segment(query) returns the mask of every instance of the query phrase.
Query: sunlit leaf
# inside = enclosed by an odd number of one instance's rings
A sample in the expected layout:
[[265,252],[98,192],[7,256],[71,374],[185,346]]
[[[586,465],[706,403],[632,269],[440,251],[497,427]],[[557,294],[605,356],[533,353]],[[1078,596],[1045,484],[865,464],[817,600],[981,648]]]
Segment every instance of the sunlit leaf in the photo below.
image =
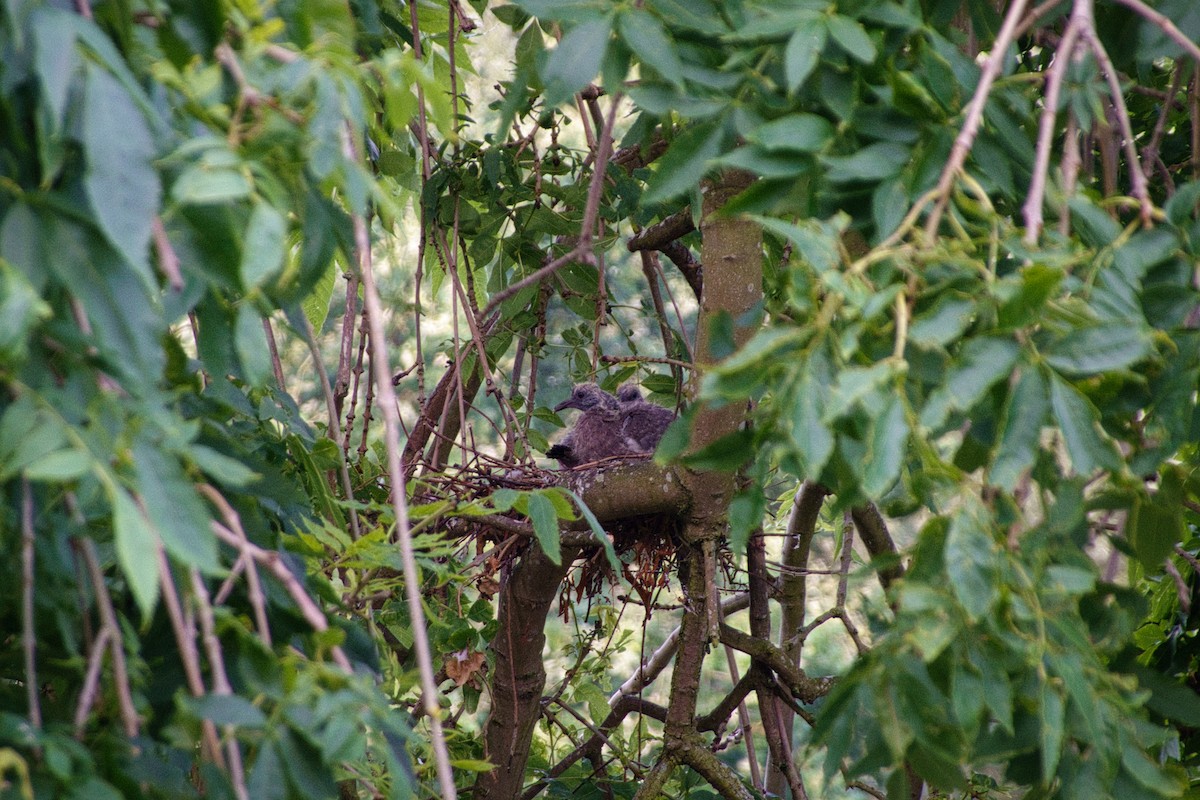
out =
[[583,22],[572,28],[565,34],[555,49],[550,52],[543,73],[546,89],[546,103],[551,106],[557,106],[588,84],[598,73],[606,52],[611,32],[612,19],[609,15]]
[[109,497],[113,511],[113,529],[117,559],[134,597],[144,618],[149,618],[157,602],[159,587],[158,557],[159,539],[145,516],[134,500],[124,488],[113,486],[110,490]]
[[681,88],[683,84],[683,66],[673,43],[667,35],[662,25],[654,15],[635,7],[628,9],[618,16],[618,28],[623,39],[636,56],[660,73],[667,81]]
[[558,521],[552,502],[541,492],[536,492],[528,496],[528,515],[533,525],[536,538],[543,551],[554,564],[561,564],[561,545]]

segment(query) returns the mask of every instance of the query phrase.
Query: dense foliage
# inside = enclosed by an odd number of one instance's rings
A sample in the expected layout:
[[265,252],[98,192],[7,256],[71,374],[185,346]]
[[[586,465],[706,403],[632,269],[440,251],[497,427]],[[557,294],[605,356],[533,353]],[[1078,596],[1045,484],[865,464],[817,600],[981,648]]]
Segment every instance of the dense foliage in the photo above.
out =
[[[1200,207],[1200,14],[1189,0],[1086,1],[825,0],[416,2],[8,2],[0,10],[0,535],[11,565],[0,596],[0,797],[277,797],[531,796],[919,796],[925,784],[954,797],[1173,797],[1200,783],[1200,658],[1192,609],[1200,576],[1198,437]],[[543,455],[563,420],[551,410],[576,380],[612,388],[633,377],[653,400],[685,409],[652,461],[549,472]],[[671,638],[625,621],[633,604],[680,625]],[[543,659],[550,608],[574,624]],[[512,53],[480,52],[511,30]],[[820,649],[833,636],[850,667]],[[642,670],[620,658],[641,643]]]

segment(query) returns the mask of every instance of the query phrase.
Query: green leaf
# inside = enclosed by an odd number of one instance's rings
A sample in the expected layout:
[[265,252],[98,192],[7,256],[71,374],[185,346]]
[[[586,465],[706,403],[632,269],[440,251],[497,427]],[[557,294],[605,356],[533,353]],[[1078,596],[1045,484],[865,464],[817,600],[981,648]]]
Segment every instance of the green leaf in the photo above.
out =
[[612,543],[593,513],[580,496],[570,490],[564,490],[574,501],[582,516],[589,526],[604,551],[609,564],[618,573],[621,569],[621,563],[617,556]]
[[267,719],[263,711],[243,697],[236,695],[210,695],[188,698],[184,701],[192,713],[201,718],[210,720],[219,726],[231,726],[260,728],[266,725]]
[[529,495],[528,504],[528,515],[533,525],[536,538],[543,551],[554,564],[561,564],[561,543],[557,517],[552,501],[539,491]]
[[208,574],[218,574],[221,570],[218,559],[215,537],[210,528],[210,518],[205,505],[200,499],[175,457],[147,439],[141,439],[135,443],[132,451],[137,489],[141,496],[150,521],[168,552],[186,566],[194,566]]
[[876,58],[876,49],[874,43],[864,27],[857,21],[841,15],[835,14],[827,19],[828,31],[833,40],[847,53],[863,63],[871,63]]
[[821,161],[828,167],[827,178],[834,183],[863,182],[876,182],[895,175],[909,162],[911,154],[910,149],[907,145],[894,142],[877,142],[863,148],[854,154],[845,156],[821,155]]
[[598,73],[609,43],[613,17],[607,16],[591,19],[576,26],[566,33],[558,45],[548,56],[543,73],[545,88],[545,104],[550,107],[555,107],[569,100],[572,95],[586,86]]
[[981,337],[967,342],[948,373],[945,383],[930,395],[920,416],[921,425],[934,430],[942,427],[951,411],[965,411],[973,407],[996,382],[1010,375],[1020,352],[1018,345],[1010,339],[999,337]]
[[276,275],[283,267],[285,253],[287,225],[284,215],[265,202],[259,202],[254,205],[245,233],[240,270],[243,286],[247,288],[257,287]]
[[1184,540],[1186,531],[1183,514],[1185,497],[1184,480],[1178,466],[1166,465],[1160,472],[1158,489],[1152,493],[1139,493],[1135,498],[1127,527],[1132,545],[1139,559],[1149,572],[1156,572],[1178,543]]
[[232,488],[244,488],[261,477],[241,462],[204,445],[191,445],[186,452],[199,469],[215,480]]
[[1013,390],[1007,398],[1001,416],[999,442],[988,476],[991,483],[1012,492],[1025,471],[1033,466],[1040,444],[1041,431],[1049,411],[1049,391],[1044,374],[1039,369],[1024,367]]
[[739,556],[745,552],[750,534],[763,525],[763,516],[766,511],[766,500],[760,483],[753,483],[750,487],[738,493],[730,503],[728,515],[730,528],[729,545],[732,553]]
[[828,31],[824,15],[815,13],[811,18],[798,24],[789,40],[784,52],[785,79],[789,93],[794,93],[800,88],[815,69],[825,45]]
[[909,329],[908,339],[912,343],[926,347],[945,346],[960,337],[972,320],[975,312],[975,303],[971,298],[953,293],[946,293],[941,295],[931,308],[920,313],[914,320]]
[[770,151],[816,152],[821,149],[833,138],[835,130],[832,124],[823,117],[808,113],[796,113],[772,121],[760,126],[748,135],[747,139]]
[[998,284],[1003,285],[1010,281],[1017,281],[1016,291],[1004,297],[998,315],[1000,326],[1006,328],[1015,328],[1034,323],[1040,318],[1046,303],[1061,283],[1064,273],[1061,268],[1034,263],[1021,268],[1015,276],[1003,280]]
[[670,199],[691,189],[705,176],[708,162],[719,154],[723,137],[723,124],[718,121],[695,126],[685,131],[674,140],[665,154],[659,159],[656,171],[647,183],[642,199],[643,204],[653,204]]
[[148,619],[152,614],[158,598],[159,586],[158,554],[159,540],[151,525],[128,492],[123,487],[110,486],[109,497],[113,510],[113,528],[117,560],[128,583],[144,619]]
[[1043,349],[1047,362],[1056,369],[1068,375],[1090,375],[1123,369],[1147,356],[1151,350],[1151,340],[1149,334],[1135,324],[1115,322],[1075,329]]
[[754,215],[750,217],[765,228],[786,238],[792,242],[801,256],[819,272],[825,272],[837,267],[840,262],[840,229],[836,222],[820,222],[813,220],[806,220],[799,224],[795,224],[770,217]]
[[86,474],[92,468],[92,461],[88,454],[75,449],[66,449],[54,452],[36,460],[23,470],[24,476],[30,480],[36,481],[61,482],[72,481]]
[[864,471],[862,490],[868,497],[879,498],[898,480],[907,448],[907,443],[910,432],[903,405],[897,394],[891,394],[883,410],[874,421],[868,446]]
[[951,589],[971,620],[979,620],[988,615],[999,598],[996,583],[997,563],[996,544],[984,523],[981,510],[971,504],[955,514],[947,536],[945,550],[945,563]]
[[29,352],[29,341],[34,329],[39,323],[53,316],[52,308],[44,301],[22,272],[14,268],[0,257],[0,363],[5,363],[12,367],[25,361]]
[[1122,751],[1121,764],[1125,771],[1141,786],[1161,797],[1177,797],[1183,787],[1178,779],[1150,760],[1140,748],[1127,744]]
[[802,374],[796,386],[791,415],[791,438],[804,463],[807,479],[817,480],[833,451],[835,441],[834,436],[824,420],[826,413],[826,386],[821,379],[815,376],[810,365]]
[[618,16],[618,26],[620,34],[633,53],[644,62],[662,75],[664,79],[682,89],[684,85],[683,76],[683,65],[673,43],[657,17],[638,8],[629,8]]
[[87,70],[82,126],[87,165],[83,185],[99,227],[109,241],[129,264],[135,267],[149,290],[155,287],[155,279],[150,270],[148,258],[152,226],[159,207],[161,188],[158,176],[152,162],[156,154],[152,137],[141,112],[118,81],[102,69],[93,66]]
[[1049,785],[1055,775],[1062,752],[1062,745],[1064,736],[1065,704],[1063,699],[1050,683],[1043,682],[1041,688],[1041,726],[1040,737],[1042,770],[1041,775],[1044,784]]
[[696,452],[684,456],[682,460],[690,469],[701,470],[734,471],[753,457],[752,443],[754,434],[748,430],[739,430],[721,437]]
[[265,387],[272,378],[273,369],[262,318],[252,302],[246,298],[236,308],[236,325],[234,331],[234,345],[243,369],[242,377],[251,387]]
[[1112,441],[1100,428],[1099,415],[1094,406],[1074,387],[1052,373],[1050,385],[1050,401],[1053,417],[1060,429],[1075,473],[1087,477],[1099,469],[1119,469],[1120,458]]

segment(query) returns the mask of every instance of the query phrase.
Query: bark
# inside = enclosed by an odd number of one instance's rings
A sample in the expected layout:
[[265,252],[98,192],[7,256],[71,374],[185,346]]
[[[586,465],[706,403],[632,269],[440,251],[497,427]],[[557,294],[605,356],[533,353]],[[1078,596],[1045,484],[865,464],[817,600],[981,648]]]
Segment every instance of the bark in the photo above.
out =
[[[829,492],[824,486],[806,480],[798,489],[787,531],[782,557],[783,569],[780,576],[778,596],[781,608],[781,625],[779,638],[789,659],[799,667],[804,641],[799,638],[792,639],[806,624],[807,574],[811,545],[822,505]],[[782,796],[786,785],[786,775],[778,766],[772,754],[767,772],[767,792]],[[794,720],[794,712],[779,704],[780,728],[790,734]]]
[[[678,651],[674,664],[664,735],[664,753],[634,798],[654,798],[675,764],[686,761],[726,797],[749,796],[734,774],[716,759],[701,758],[696,727],[696,708],[704,655],[719,636],[713,581],[717,541],[726,533],[728,507],[735,488],[732,474],[685,470],[681,478],[692,500],[682,532],[684,603]],[[750,221],[718,215],[726,201],[749,185],[749,177],[739,173],[728,173],[706,191],[702,220],[702,261],[706,266],[695,353],[698,368],[693,372],[692,394],[695,398],[705,366],[715,363],[712,335],[716,319],[724,317],[733,321],[735,346],[742,346],[759,327],[752,312],[762,301],[762,256],[761,229]],[[700,404],[696,411],[689,449],[693,452],[738,429],[744,421],[746,408],[734,404],[716,408]]]
[[492,680],[492,704],[485,730],[485,756],[496,768],[480,774],[474,790],[476,800],[510,800],[520,795],[535,725],[540,715],[540,704],[546,680],[543,658],[545,620],[552,604],[558,596],[559,586],[579,551],[564,547],[561,564],[554,565],[537,546],[531,545],[515,566],[500,592],[497,635],[492,644],[495,662]]
[[[904,569],[899,560],[897,551],[886,524],[877,507],[873,503],[855,508],[851,511],[852,518],[863,542],[873,560],[883,559],[885,563],[878,569],[879,581],[886,591],[892,584],[903,575]],[[888,564],[888,559],[894,562]]]
[[[792,752],[791,729],[791,714],[785,714],[785,707],[770,689],[761,686],[757,691],[758,703],[772,768],[767,778],[782,777],[791,791],[794,800],[808,800],[803,782],[796,769]],[[768,603],[768,580],[764,538],[761,529],[756,532],[748,544],[747,560],[750,600],[750,631],[752,636],[766,641],[770,641],[771,631],[770,609]]]

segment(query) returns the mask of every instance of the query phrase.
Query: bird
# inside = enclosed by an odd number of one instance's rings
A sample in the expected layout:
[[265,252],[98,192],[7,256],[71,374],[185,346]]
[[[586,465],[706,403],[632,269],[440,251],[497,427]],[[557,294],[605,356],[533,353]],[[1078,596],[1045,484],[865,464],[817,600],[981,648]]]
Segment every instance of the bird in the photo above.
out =
[[653,452],[674,415],[666,409],[645,401],[636,385],[626,384],[619,389],[616,398],[593,383],[575,385],[569,398],[555,407],[556,413],[571,408],[583,411],[574,426],[562,440],[547,451],[547,456],[556,460],[564,467],[570,468],[616,456],[643,455]]
[[675,416],[670,410],[645,400],[637,384],[627,383],[619,387],[616,396],[621,408],[619,432],[628,447],[638,453],[652,453]]
[[616,454],[618,439],[613,436],[621,412],[619,400],[593,383],[575,384],[570,396],[554,407],[556,413],[572,407],[582,412],[575,425],[562,440],[547,451],[547,456],[557,460],[564,467],[572,468]]

